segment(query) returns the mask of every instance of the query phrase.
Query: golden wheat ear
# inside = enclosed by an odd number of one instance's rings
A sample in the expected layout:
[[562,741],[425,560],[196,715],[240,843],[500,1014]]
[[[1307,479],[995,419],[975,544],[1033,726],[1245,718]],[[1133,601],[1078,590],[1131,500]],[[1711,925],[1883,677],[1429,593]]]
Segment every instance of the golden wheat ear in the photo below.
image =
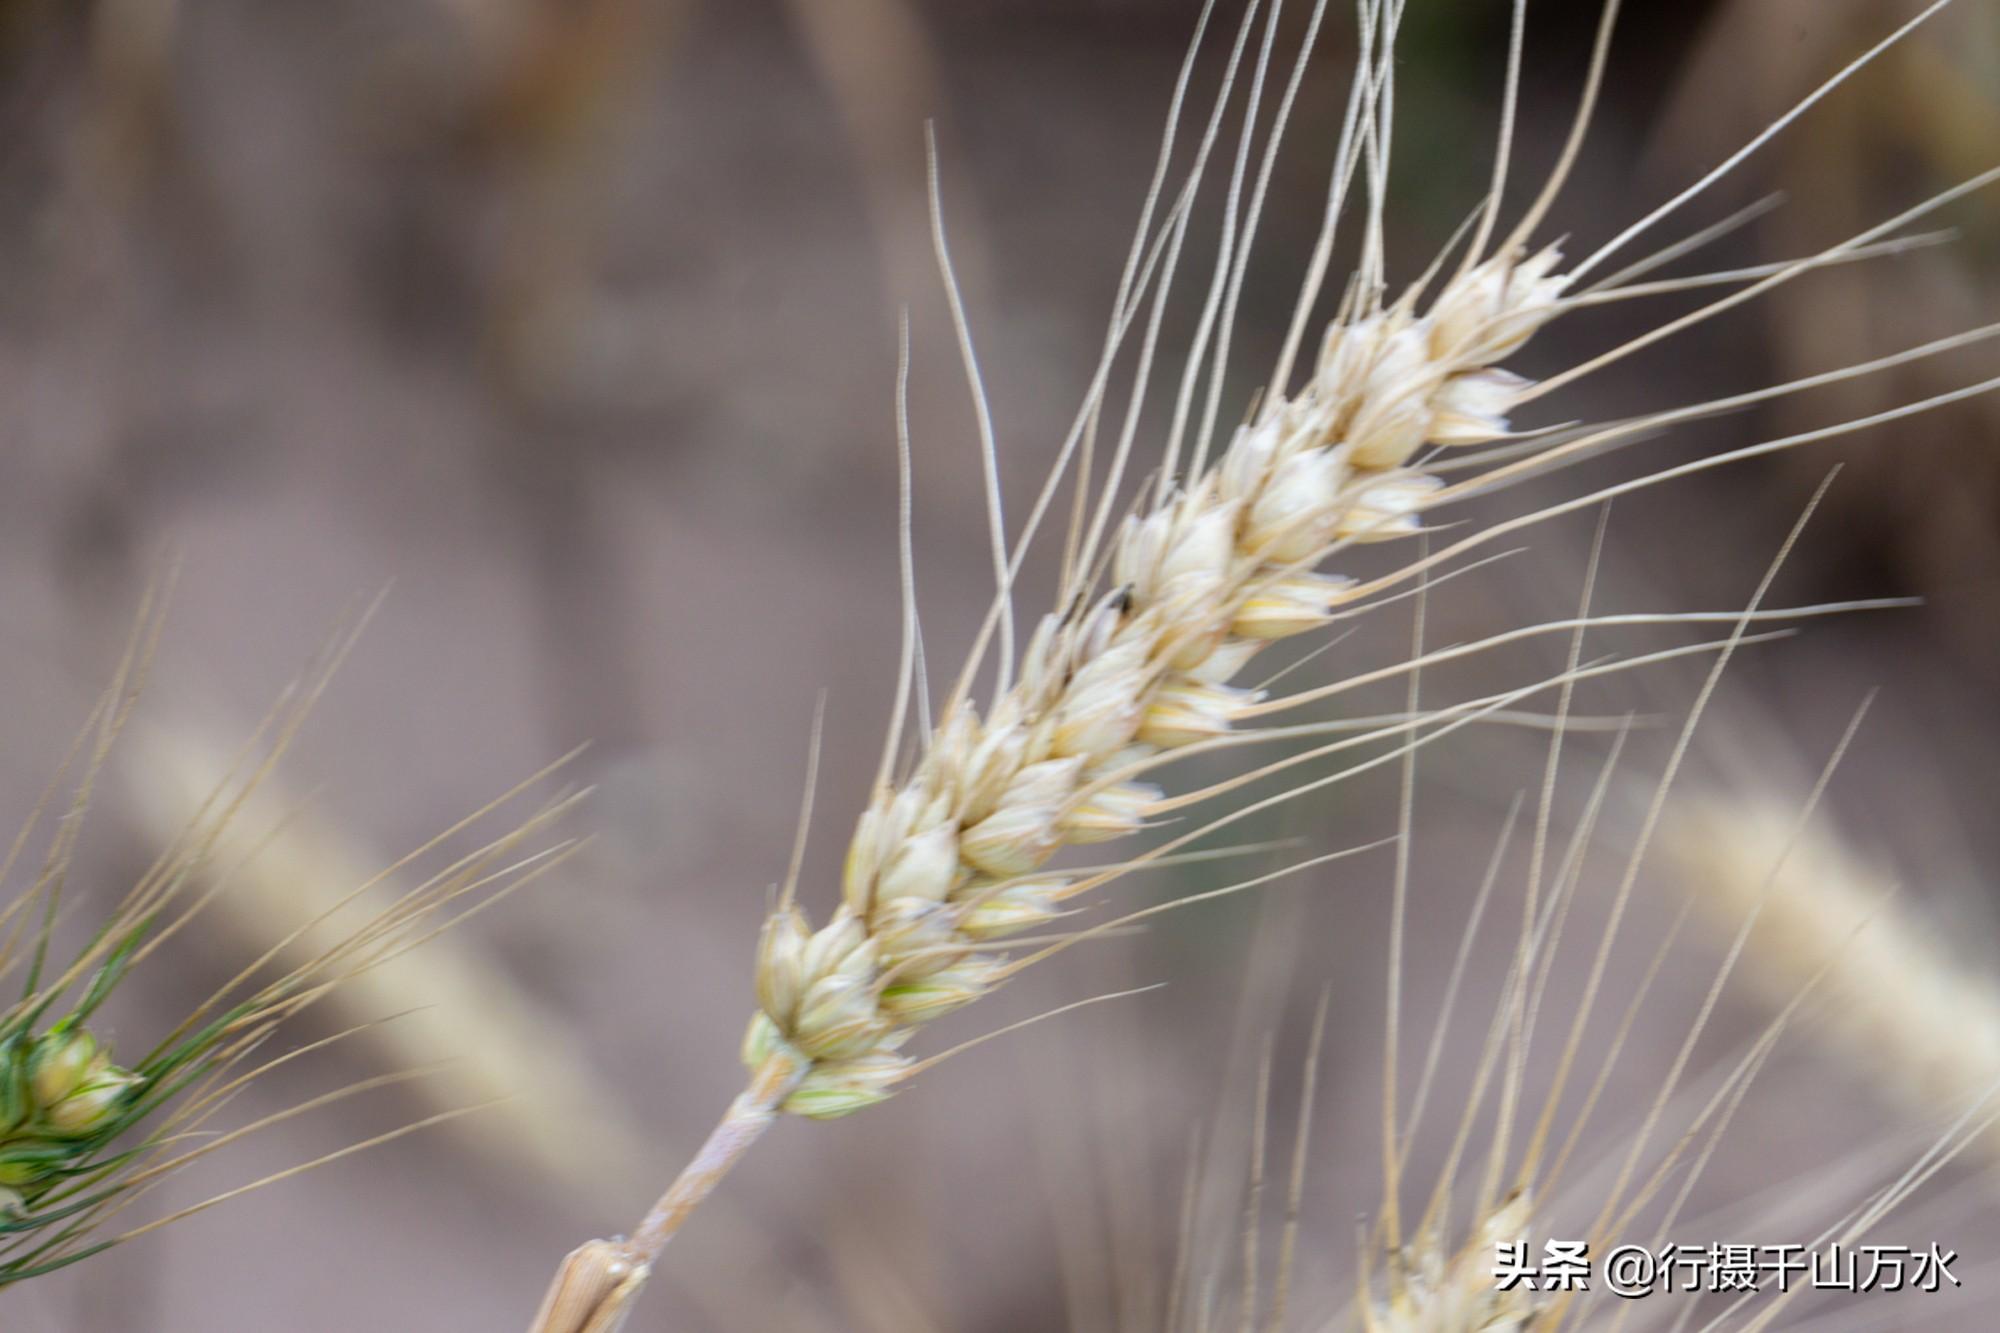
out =
[[[300,960],[279,965],[291,941],[280,938],[192,1011],[154,1021],[155,1043],[134,1058],[118,1060],[101,1032],[100,1011],[161,945],[196,922],[231,886],[219,862],[237,820],[295,738],[360,626],[341,633],[262,722],[225,779],[72,953],[58,947],[58,922],[83,910],[65,902],[74,856],[101,777],[131,716],[161,629],[161,589],[147,599],[118,670],[72,749],[0,865],[3,881],[44,831],[48,842],[36,873],[0,910],[0,981],[18,992],[0,1015],[0,1287],[60,1269],[257,1187],[477,1108],[448,1111],[147,1221],[125,1216],[155,1186],[251,1135],[345,1098],[419,1078],[422,1069],[378,1075],[240,1125],[218,1119],[240,1092],[263,1076],[366,1030],[364,1023],[274,1056],[266,1049],[303,1011],[483,905],[546,872],[567,853],[553,826],[575,798],[558,794],[508,825],[500,814],[549,776],[543,773],[408,856],[391,871],[439,861],[410,891],[351,920],[340,916],[345,900],[297,933],[325,925],[317,947]],[[442,846],[490,823],[503,828],[472,851],[444,857]],[[53,821],[49,812],[71,768],[79,772],[72,794]]]
[[[1993,170],[1811,256],[1769,268],[1642,284],[1636,279],[1698,243],[1710,229],[1593,283],[1586,280],[1739,165],[1948,0],[1886,37],[1695,183],[1576,261],[1535,237],[1574,164],[1603,78],[1618,3],[1606,3],[1576,118],[1556,165],[1521,217],[1503,226],[1527,7],[1516,0],[1494,172],[1471,226],[1410,285],[1391,289],[1386,216],[1401,0],[1363,0],[1351,97],[1333,158],[1325,215],[1269,387],[1228,431],[1222,399],[1242,294],[1276,159],[1327,5],[1311,5],[1299,54],[1288,70],[1274,63],[1283,6],[1248,4],[1226,45],[1219,90],[1177,178],[1183,114],[1209,11],[1174,90],[1167,128],[1090,389],[1023,521],[1011,529],[995,460],[1000,444],[946,242],[934,152],[931,199],[934,245],[976,417],[996,594],[969,652],[933,707],[924,672],[909,541],[910,439],[899,410],[904,620],[898,687],[876,781],[847,845],[836,904],[816,923],[799,902],[804,830],[750,969],[756,1005],[741,1046],[750,1086],[623,1247],[630,1271],[641,1273],[730,1168],[781,1114],[833,1118],[880,1103],[927,1065],[905,1049],[931,1021],[974,1003],[1050,954],[1102,932],[1064,925],[1079,900],[1260,810],[1393,763],[1409,778],[1412,755],[1466,726],[1510,717],[1532,697],[1679,653],[1728,655],[1757,638],[1750,626],[1839,608],[1764,609],[1678,616],[1585,617],[1428,652],[1314,687],[1273,692],[1238,682],[1255,657],[1420,590],[1502,536],[1690,472],[1849,433],[2000,386],[1990,380],[1885,413],[1671,467],[1410,550],[1395,545],[1448,506],[1689,421],[1880,369],[1889,359],[1619,422],[1522,431],[1511,419],[1557,390],[1824,266],[1899,248],[1907,226],[2000,176]],[[1471,657],[1520,638],[1620,624],[1730,624],[1727,638],[1593,662],[1480,699],[1422,705],[1414,682],[1431,663]],[[1200,193],[1240,91],[1242,114],[1221,197],[1221,241],[1169,393],[1169,423],[1148,481],[1132,484],[1137,436],[1163,350],[1164,319]],[[1582,306],[1717,283],[1733,290],[1624,344],[1533,382],[1508,365],[1550,323]],[[1368,746],[1387,747],[1097,869],[1066,867],[1061,854],[1138,835],[1167,814]],[[1074,487],[1051,611],[1017,625],[1017,578],[1066,485]],[[1307,737],[1322,742],[1236,778],[1169,795],[1174,766],[1194,756]],[[1407,678],[1411,689],[1401,718],[1274,724],[1272,718],[1371,684]],[[1359,212],[1359,261],[1327,315],[1323,298],[1338,226]],[[1389,550],[1389,569],[1364,579],[1328,567],[1363,543]],[[2000,333],[2000,325],[1899,354],[1907,360]],[[1123,414],[1111,400],[1134,348]],[[1407,880],[1407,836],[1398,840],[1397,896]],[[1393,1066],[1384,1120],[1396,1141]],[[1317,317],[1324,329],[1309,360],[1305,332]],[[540,1333],[570,1333],[544,1317]]]

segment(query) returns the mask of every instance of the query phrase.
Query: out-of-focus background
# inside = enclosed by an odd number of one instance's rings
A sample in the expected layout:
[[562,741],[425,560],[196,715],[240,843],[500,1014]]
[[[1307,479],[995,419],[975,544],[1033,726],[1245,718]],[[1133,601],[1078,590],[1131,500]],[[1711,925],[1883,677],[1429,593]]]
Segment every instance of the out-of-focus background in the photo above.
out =
[[[896,668],[894,389],[898,310],[909,308],[919,581],[932,661],[955,663],[989,594],[974,426],[928,239],[922,126],[934,121],[952,247],[1019,512],[1086,386],[1197,5],[1176,0],[396,0],[6,0],[0,14],[0,810],[22,819],[112,666],[147,577],[181,562],[162,659],[78,876],[106,896],[130,878],[345,609],[394,584],[281,777],[311,840],[138,981],[115,1022],[131,1045],[250,958],[287,912],[401,853],[582,741],[588,847],[553,876],[476,920],[372,1001],[421,996],[431,1040],[468,1042],[460,1085],[519,1083],[509,1107],[336,1164],[0,1298],[0,1324],[15,1330],[488,1330],[521,1325],[569,1245],[629,1225],[734,1091],[753,933],[790,841],[815,695],[827,692],[826,755],[803,899],[823,912],[878,746]],[[1379,855],[1053,965],[941,1034],[961,1036],[1094,992],[1165,980],[1170,989],[1010,1037],[852,1122],[783,1126],[673,1247],[633,1329],[1157,1328],[1191,1129],[1241,1132],[1263,1032],[1279,1033],[1275,1106],[1296,1097],[1305,1017],[1322,984],[1335,994],[1305,1247],[1323,1291],[1352,1269],[1354,1217],[1372,1212],[1387,860]],[[1983,976],[2000,658],[2000,407],[1990,399],[1707,476],[1616,507],[1599,606],[1737,608],[1829,465],[1847,465],[1777,588],[1779,601],[1914,594],[1922,608],[1823,622],[1735,668],[1688,782],[1799,781],[1871,686],[1884,691],[1830,798],[1840,824],[1920,909],[1956,924]],[[1917,6],[1876,0],[1694,0],[1631,8],[1582,165],[1545,230],[1587,248],[1703,170]],[[1778,190],[1787,205],[1703,252],[1719,268],[1808,254],[1987,166],[2000,134],[2000,10],[1966,0],[1884,58],[1662,232],[1664,242]],[[2000,276],[2000,214],[1978,199],[1949,211],[1955,245],[1813,275],[1552,399],[1555,419],[1625,415],[1827,369],[1992,319]],[[1392,264],[1412,278],[1484,189],[1499,96],[1507,6],[1414,2],[1401,65]],[[1489,841],[1514,792],[1537,783],[1538,737],[1502,731],[1426,760],[1409,966],[1413,1011],[1428,1029]],[[1345,12],[1329,15],[1275,176],[1238,326],[1233,413],[1272,360],[1314,232],[1354,42]],[[1911,1131],[1898,1110],[1800,1042],[1770,1066],[1721,1154],[1735,1175]],[[1993,373],[1977,350],[1704,424],[1493,502],[1487,514],[1647,466],[1872,412]],[[1574,606],[1594,515],[1533,532],[1531,550],[1437,595],[1431,640],[1468,638]],[[1554,156],[1585,67],[1595,4],[1541,0],[1531,7],[1519,161],[1530,179]],[[437,1109],[403,1091],[280,1126],[162,1192],[179,1204]],[[1657,1082],[1720,948],[1690,933],[1611,1098],[1626,1111]],[[1325,849],[1394,827],[1389,773],[1256,828]],[[1577,317],[1537,340],[1522,368],[1547,373],[1689,305],[1673,297]],[[1927,1227],[1990,1274],[2000,1236],[1973,1180]],[[1579,702],[1596,713],[1684,706],[1696,676],[1680,666]],[[283,1091],[298,1096],[375,1075],[409,1052],[362,1042]],[[1204,115],[1238,10],[1224,3],[1196,72],[1193,116]],[[1176,319],[1184,342],[1212,246],[1217,175]],[[1442,675],[1439,698],[1560,662],[1560,644],[1493,674]],[[1754,1034],[1769,1012],[1729,990],[1716,1049]],[[1409,627],[1388,619],[1345,660],[1384,660]],[[1648,900],[1635,956],[1672,911]],[[1497,983],[1505,958],[1474,966],[1468,988]]]

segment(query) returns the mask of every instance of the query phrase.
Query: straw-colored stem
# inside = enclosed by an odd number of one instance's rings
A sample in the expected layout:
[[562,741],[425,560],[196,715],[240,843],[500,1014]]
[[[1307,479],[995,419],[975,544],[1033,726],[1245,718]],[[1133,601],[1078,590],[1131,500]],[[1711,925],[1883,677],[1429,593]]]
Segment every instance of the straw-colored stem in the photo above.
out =
[[782,1051],[764,1060],[694,1156],[649,1211],[630,1239],[591,1241],[565,1256],[528,1333],[614,1333],[648,1276],[653,1262],[688,1218],[775,1120],[779,1106],[797,1087],[810,1065]]
[[772,1123],[780,1103],[795,1089],[806,1070],[805,1062],[780,1054],[766,1059],[691,1161],[652,1208],[628,1244],[643,1261],[650,1263],[695,1209]]

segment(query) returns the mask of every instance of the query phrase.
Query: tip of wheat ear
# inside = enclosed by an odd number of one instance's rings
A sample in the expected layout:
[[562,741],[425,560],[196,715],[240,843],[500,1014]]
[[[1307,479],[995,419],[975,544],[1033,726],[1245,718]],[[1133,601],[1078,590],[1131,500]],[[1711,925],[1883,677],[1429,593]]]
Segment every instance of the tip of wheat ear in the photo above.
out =
[[1312,375],[1294,397],[1272,396],[1212,464],[1125,521],[1109,554],[1110,588],[1040,620],[1006,689],[983,716],[963,701],[942,717],[913,773],[876,791],[848,847],[839,909],[818,930],[787,901],[764,924],[754,971],[758,1009],[744,1038],[743,1058],[753,1069],[782,1054],[806,1070],[781,1109],[813,1117],[841,1116],[885,1099],[915,1066],[899,1049],[917,1026],[979,999],[1008,973],[1008,960],[985,945],[1052,922],[1084,882],[1044,869],[1062,848],[1122,837],[1141,829],[1161,789],[1132,779],[1177,748],[1227,734],[1259,696],[1229,683],[1264,644],[1324,626],[1352,584],[1314,569],[1336,546],[1416,532],[1427,499],[1442,483],[1414,460],[1421,448],[1490,442],[1508,434],[1507,413],[1529,382],[1496,366],[1557,314],[1566,284],[1556,248],[1497,255],[1450,279],[1426,306],[1417,291],[1332,323]]

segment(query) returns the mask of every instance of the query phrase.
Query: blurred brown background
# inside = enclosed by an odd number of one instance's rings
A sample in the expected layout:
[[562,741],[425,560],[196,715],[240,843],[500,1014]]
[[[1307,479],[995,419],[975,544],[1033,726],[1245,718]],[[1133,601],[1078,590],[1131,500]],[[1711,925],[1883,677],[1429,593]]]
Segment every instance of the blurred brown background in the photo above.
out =
[[[1009,492],[1023,506],[1084,388],[1196,5],[1176,2],[545,0],[8,0],[0,5],[0,657],[5,808],[24,814],[97,685],[163,552],[185,562],[147,715],[190,745],[229,748],[353,600],[395,585],[287,772],[364,863],[394,855],[582,740],[593,843],[579,860],[455,938],[482,980],[523,996],[603,1120],[539,1156],[440,1130],[289,1183],[5,1298],[5,1327],[33,1330],[497,1329],[523,1324],[557,1255],[629,1223],[732,1092],[754,926],[785,859],[815,692],[828,691],[827,758],[805,900],[822,909],[878,743],[895,669],[893,390],[898,309],[911,308],[920,586],[933,661],[954,662],[987,595],[975,437],[928,246],[921,126],[936,120],[951,240],[996,410]],[[1189,915],[1139,942],[1047,969],[955,1033],[1123,984],[1170,979],[1171,990],[1009,1040],[852,1123],[786,1127],[676,1246],[634,1329],[1147,1327],[1156,1317],[1188,1128],[1251,1075],[1224,1061],[1231,1030],[1293,1029],[1324,979],[1339,986],[1327,1122],[1366,1126],[1379,1036],[1380,894],[1310,894],[1262,918],[1249,902]],[[1912,593],[1923,609],[1830,622],[1742,664],[1727,704],[1776,742],[1820,756],[1865,688],[1887,692],[1834,798],[1855,837],[1973,922],[1983,920],[2000,660],[2000,467],[1989,400],[1622,503],[1614,519],[1605,606],[1737,606],[1829,464],[1851,464],[1781,585],[1782,600]],[[1862,0],[1633,5],[1582,169],[1547,229],[1588,246],[1704,168],[1915,6]],[[1660,237],[1677,236],[1777,188],[1791,204],[1707,253],[1717,267],[1805,254],[1987,166],[2000,128],[2000,9],[1968,0],[1831,101]],[[1992,319],[2000,234],[1990,199],[1952,209],[1958,245],[1816,276],[1563,394],[1558,417],[1620,415],[1805,374]],[[1417,1],[1405,37],[1393,260],[1412,277],[1484,188],[1507,7]],[[1242,403],[1277,344],[1314,227],[1353,42],[1346,13],[1331,15],[1276,178],[1238,335]],[[1594,478],[1866,412],[1992,373],[1978,352],[1687,430],[1587,471]],[[1534,551],[1440,597],[1436,641],[1572,605],[1588,520],[1536,534]],[[1523,109],[1523,171],[1550,160],[1582,74],[1595,4],[1536,0]],[[1432,1005],[1491,830],[1445,828],[1424,846],[1411,986]],[[290,1125],[168,1191],[180,1203],[425,1112],[415,1097]],[[1314,1271],[1341,1272],[1374,1193],[1366,1129],[1328,1134]],[[133,1035],[232,971],[250,946],[219,923],[120,1018]],[[1531,742],[1505,741],[1435,767],[1441,796],[1495,818],[1535,760]],[[1669,301],[1576,318],[1536,342],[1525,369],[1558,368],[1681,307]],[[101,817],[86,871],[109,889],[145,863],[154,836],[129,797]],[[1387,828],[1388,782],[1263,830],[1359,841]],[[1824,1107],[1826,1136],[1862,1132],[1803,1057],[1772,1107]],[[1275,935],[1304,957],[1240,990]],[[357,1048],[315,1088],[379,1072],[382,1055]],[[1212,37],[1195,105],[1205,111],[1224,43]]]

